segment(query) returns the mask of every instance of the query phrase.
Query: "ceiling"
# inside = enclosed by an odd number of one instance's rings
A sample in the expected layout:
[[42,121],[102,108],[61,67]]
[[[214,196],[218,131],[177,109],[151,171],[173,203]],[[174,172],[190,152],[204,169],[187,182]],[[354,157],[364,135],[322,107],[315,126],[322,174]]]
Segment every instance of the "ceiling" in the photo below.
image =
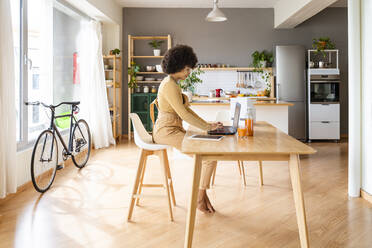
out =
[[[213,0],[115,0],[123,7],[135,7],[158,8],[212,8],[213,4]],[[274,6],[279,0],[219,0],[218,5],[223,8],[273,8]]]
[[329,7],[347,7],[347,0],[340,0],[338,1]]

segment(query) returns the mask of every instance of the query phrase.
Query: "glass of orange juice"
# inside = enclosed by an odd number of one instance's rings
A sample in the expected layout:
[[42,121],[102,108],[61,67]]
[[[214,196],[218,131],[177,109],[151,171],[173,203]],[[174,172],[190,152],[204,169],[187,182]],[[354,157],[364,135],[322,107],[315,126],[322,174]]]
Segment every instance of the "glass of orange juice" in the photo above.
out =
[[247,136],[247,127],[246,129],[245,125],[239,125],[237,130],[238,134],[239,137],[242,138],[246,136]]
[[254,130],[254,118],[253,111],[252,109],[248,109],[247,118],[245,121],[245,126],[247,130],[247,136],[253,136]]

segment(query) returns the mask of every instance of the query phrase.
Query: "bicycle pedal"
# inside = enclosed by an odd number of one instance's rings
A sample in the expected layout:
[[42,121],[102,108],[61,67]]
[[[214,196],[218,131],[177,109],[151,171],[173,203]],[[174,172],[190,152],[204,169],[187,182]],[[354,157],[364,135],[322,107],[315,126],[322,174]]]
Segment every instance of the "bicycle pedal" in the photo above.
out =
[[58,164],[57,166],[57,170],[60,170],[64,168],[64,165],[62,164]]

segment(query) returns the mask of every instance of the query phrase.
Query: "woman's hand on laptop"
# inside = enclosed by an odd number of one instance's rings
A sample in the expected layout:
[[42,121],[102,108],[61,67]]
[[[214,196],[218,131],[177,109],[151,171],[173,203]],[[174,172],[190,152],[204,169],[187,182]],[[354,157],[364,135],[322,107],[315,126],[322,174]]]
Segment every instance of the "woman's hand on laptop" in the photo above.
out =
[[212,123],[211,125],[211,129],[212,131],[215,130],[222,128],[223,128],[223,124],[220,122],[215,122],[217,123]]

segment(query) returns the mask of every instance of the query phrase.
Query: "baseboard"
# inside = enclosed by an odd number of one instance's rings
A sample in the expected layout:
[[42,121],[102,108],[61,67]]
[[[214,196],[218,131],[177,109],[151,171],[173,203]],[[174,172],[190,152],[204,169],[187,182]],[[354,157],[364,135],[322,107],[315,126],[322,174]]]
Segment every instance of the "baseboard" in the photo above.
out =
[[[124,139],[128,140],[128,134],[122,134],[122,139]],[[134,138],[133,134],[132,132],[131,136],[132,140]]]
[[[17,192],[12,194],[7,195],[5,198],[0,199],[0,205],[11,199],[12,199],[17,195],[22,192],[26,190],[26,189],[33,188],[33,185],[31,180],[22,185],[17,187]],[[65,161],[64,162],[64,167],[68,167],[73,164],[72,158],[70,157]],[[57,173],[58,175],[58,170]]]
[[372,195],[371,195],[368,193],[361,189],[360,194],[361,192],[361,197],[367,201],[372,204]]

